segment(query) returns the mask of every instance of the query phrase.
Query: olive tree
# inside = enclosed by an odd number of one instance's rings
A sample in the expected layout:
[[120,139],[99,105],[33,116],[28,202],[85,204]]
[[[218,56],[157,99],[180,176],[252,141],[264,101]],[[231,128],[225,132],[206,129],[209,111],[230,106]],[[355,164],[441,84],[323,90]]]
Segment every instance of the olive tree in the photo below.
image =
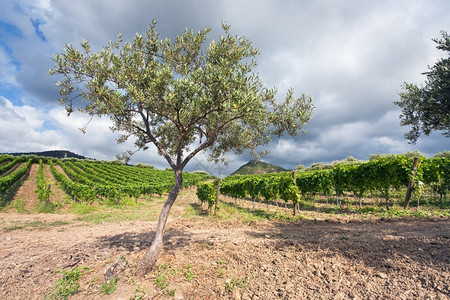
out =
[[[404,135],[414,145],[421,134],[429,135],[431,131],[443,131],[442,134],[448,138],[450,135],[450,55],[448,57],[439,59],[432,67],[429,67],[429,71],[422,73],[428,77],[425,82],[425,86],[420,87],[413,83],[405,83],[402,85],[403,91],[399,93],[401,101],[393,102],[403,110],[400,116],[400,124],[403,126],[411,126],[411,130]],[[432,39],[437,45],[437,49],[444,51],[450,54],[450,38],[447,32],[442,31],[442,39]]]
[[131,42],[124,42],[121,35],[98,52],[92,51],[88,41],[82,40],[80,50],[68,43],[63,50],[54,57],[55,65],[48,73],[62,75],[63,80],[57,82],[61,97],[59,101],[64,105],[69,115],[76,109],[92,116],[108,116],[113,124],[111,130],[121,132],[119,143],[134,137],[136,149],[145,149],[152,143],[174,171],[175,181],[160,214],[155,236],[148,251],[141,260],[138,267],[141,274],[147,273],[153,266],[163,248],[163,233],[170,210],[182,186],[183,170],[192,158],[200,152],[205,150],[210,161],[224,162],[226,152],[242,153],[248,151],[257,156],[261,145],[266,145],[274,135],[279,137],[285,133],[296,135],[304,124],[311,119],[314,100],[304,94],[298,98],[294,98],[294,92],[291,88],[283,101],[275,100],[276,89],[264,86],[257,72],[255,58],[259,53],[245,37],[230,35],[228,24],[222,24],[223,34],[217,39],[207,41],[210,28],[206,27],[197,33],[187,29],[174,39],[160,39],[154,20],[144,35],[137,34]]

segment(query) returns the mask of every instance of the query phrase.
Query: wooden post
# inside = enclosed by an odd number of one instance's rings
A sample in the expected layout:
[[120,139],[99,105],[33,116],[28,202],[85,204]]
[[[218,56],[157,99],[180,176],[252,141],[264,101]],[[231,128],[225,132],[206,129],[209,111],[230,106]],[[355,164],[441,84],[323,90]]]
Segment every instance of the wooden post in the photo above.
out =
[[216,194],[216,196],[214,208],[214,215],[216,215],[217,207],[219,203],[220,187],[221,179],[219,175],[218,180]]
[[[293,216],[296,216],[297,214],[297,205],[295,204],[298,204],[293,201]],[[294,169],[292,172],[293,179],[295,184],[296,184],[296,173]]]
[[404,206],[404,209],[406,209],[409,205],[410,198],[414,187],[414,179],[416,175],[417,171],[418,163],[419,159],[418,157],[414,157],[413,165],[412,169],[413,171],[413,175],[409,183],[407,188]]
[[116,205],[120,205],[121,194],[122,188],[120,185],[119,190],[118,197],[116,203]]

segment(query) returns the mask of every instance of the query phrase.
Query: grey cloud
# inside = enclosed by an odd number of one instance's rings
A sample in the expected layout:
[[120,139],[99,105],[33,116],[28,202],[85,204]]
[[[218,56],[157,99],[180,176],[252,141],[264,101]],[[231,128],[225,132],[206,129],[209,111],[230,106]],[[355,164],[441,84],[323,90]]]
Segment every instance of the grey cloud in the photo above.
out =
[[[417,149],[430,155],[449,148],[449,142],[438,133],[425,137],[414,146],[408,145],[402,134],[409,129],[399,126],[398,119],[399,110],[392,102],[398,100],[399,87],[404,81],[421,83],[425,79],[421,74],[428,65],[432,65],[440,54],[431,39],[439,36],[439,31],[450,29],[450,2],[417,0],[411,1],[292,1],[233,1],[229,0],[157,1],[138,0],[128,1],[71,1],[55,0],[39,9],[31,10],[23,9],[24,13],[11,12],[7,5],[3,18],[17,25],[24,37],[13,37],[7,42],[21,66],[19,72],[2,60],[1,65],[14,73],[15,80],[9,80],[9,84],[16,84],[22,88],[27,97],[36,99],[43,105],[55,104],[58,92],[53,82],[57,80],[45,74],[50,58],[69,42],[78,46],[83,38],[89,40],[95,49],[99,49],[120,32],[126,40],[132,39],[136,32],[143,33],[154,17],[158,22],[157,28],[161,38],[174,37],[186,28],[199,30],[206,26],[212,26],[211,38],[219,36],[221,20],[230,24],[232,34],[243,35],[262,51],[258,59],[258,71],[268,87],[279,86],[279,99],[284,97],[286,89],[293,86],[298,94],[305,92],[316,98],[316,109],[310,123],[305,126],[308,134],[274,140],[268,147],[270,153],[264,160],[290,169],[301,163],[307,165],[319,161],[328,162],[350,156],[366,160],[371,153],[405,151]],[[115,155],[133,144],[116,145],[110,134],[94,141],[85,136],[81,137],[64,127],[67,136],[63,143],[84,155],[113,160]],[[236,157],[230,153],[228,167],[209,165],[203,155],[198,157],[187,167],[192,171],[206,166],[216,174],[230,172],[252,158],[248,155]],[[160,167],[166,166],[165,162],[153,149],[134,155],[133,162],[148,162]],[[34,31],[30,18],[41,20],[39,27],[47,42],[43,42]],[[59,126],[74,126],[61,121]],[[86,145],[79,144],[82,139]]]

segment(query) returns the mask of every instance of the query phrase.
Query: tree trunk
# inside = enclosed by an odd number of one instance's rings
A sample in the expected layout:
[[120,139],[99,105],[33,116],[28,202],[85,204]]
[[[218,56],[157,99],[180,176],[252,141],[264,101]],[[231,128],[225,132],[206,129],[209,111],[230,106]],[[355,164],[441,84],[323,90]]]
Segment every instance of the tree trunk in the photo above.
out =
[[164,230],[171,208],[175,201],[181,188],[183,179],[182,176],[182,170],[176,170],[175,173],[175,183],[162,209],[160,214],[154,239],[149,249],[140,261],[138,265],[138,275],[144,275],[151,271],[159,256],[163,249],[163,238]]

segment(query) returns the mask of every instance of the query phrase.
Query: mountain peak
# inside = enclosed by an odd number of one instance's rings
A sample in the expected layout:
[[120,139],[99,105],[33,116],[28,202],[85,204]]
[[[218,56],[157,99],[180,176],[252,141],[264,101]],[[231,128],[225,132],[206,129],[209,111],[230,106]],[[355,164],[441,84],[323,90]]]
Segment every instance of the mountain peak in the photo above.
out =
[[230,175],[250,175],[254,174],[275,173],[284,172],[288,171],[288,170],[278,166],[265,162],[258,160],[250,160],[249,162],[239,168],[234,172]]

